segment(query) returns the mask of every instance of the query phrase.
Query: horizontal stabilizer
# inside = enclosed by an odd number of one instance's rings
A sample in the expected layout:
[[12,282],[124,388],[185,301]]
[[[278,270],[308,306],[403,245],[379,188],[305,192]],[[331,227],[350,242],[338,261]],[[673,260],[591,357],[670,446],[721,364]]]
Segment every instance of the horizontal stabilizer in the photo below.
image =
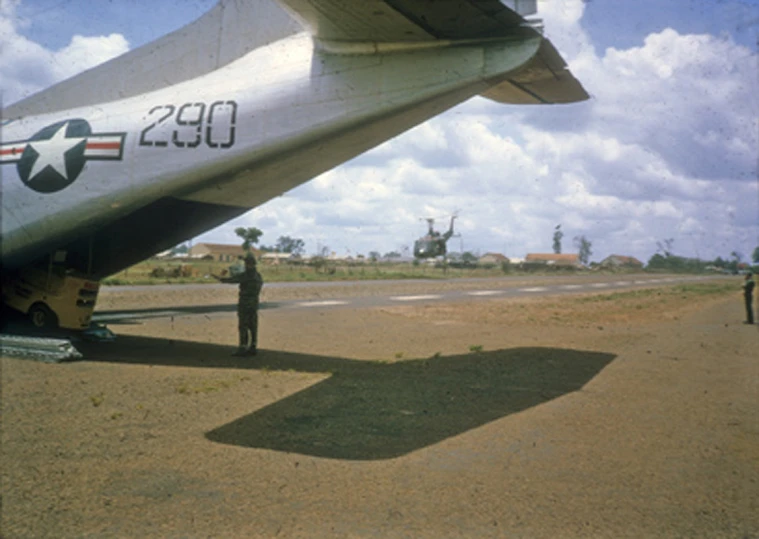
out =
[[503,80],[494,81],[495,86],[481,95],[500,102],[518,104],[567,103],[585,100],[589,96],[571,73],[557,51],[523,15],[533,15],[536,11],[535,0],[423,0],[278,0],[329,52],[374,51],[372,47],[361,49],[354,46],[359,43],[373,43],[379,51],[383,44],[395,44],[398,49],[437,42],[458,43],[494,40],[510,40],[521,41],[540,37],[543,43],[533,59]]
[[515,33],[522,33],[520,28],[527,23],[518,13],[507,7],[499,0],[278,0],[316,39],[325,41],[395,43],[442,40],[462,40],[512,37]]
[[481,95],[497,102],[511,104],[545,104],[568,103],[586,100],[589,96],[583,87],[567,68],[566,64],[548,39],[544,39],[537,53],[530,61],[517,71],[508,74],[506,79]]

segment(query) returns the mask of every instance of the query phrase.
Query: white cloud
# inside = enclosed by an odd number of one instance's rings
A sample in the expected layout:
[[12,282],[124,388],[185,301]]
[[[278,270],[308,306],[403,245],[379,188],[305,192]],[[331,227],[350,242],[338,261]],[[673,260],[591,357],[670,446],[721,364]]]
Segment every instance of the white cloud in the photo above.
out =
[[130,48],[127,40],[120,34],[87,37],[79,35],[72,36],[70,43],[65,47],[56,51],[49,50],[18,33],[18,26],[24,27],[25,22],[18,18],[17,11],[20,1],[10,1],[0,4],[0,69],[0,87],[3,97],[3,103],[10,104],[125,52]]
[[[630,254],[649,257],[658,238],[682,235],[684,244],[694,241],[685,237],[699,226],[701,256],[718,256],[728,244],[743,244],[743,251],[750,251],[759,240],[759,193],[757,189],[757,127],[759,86],[752,70],[745,67],[757,65],[757,55],[724,36],[682,35],[670,29],[646,37],[641,46],[625,50],[608,49],[602,57],[589,55],[589,50],[574,50],[581,62],[574,62],[574,72],[594,97],[580,116],[576,131],[570,131],[572,118],[560,114],[551,120],[549,111],[518,112],[524,152],[546,166],[555,200],[560,202],[556,220],[566,222],[580,215],[590,229],[579,231],[610,251],[618,251],[607,232],[611,216],[629,232],[642,235],[632,244],[627,237],[623,245],[639,250]],[[537,216],[548,207],[541,201],[525,212]],[[602,226],[593,226],[593,221],[604,221]],[[560,129],[550,123],[558,121]]]

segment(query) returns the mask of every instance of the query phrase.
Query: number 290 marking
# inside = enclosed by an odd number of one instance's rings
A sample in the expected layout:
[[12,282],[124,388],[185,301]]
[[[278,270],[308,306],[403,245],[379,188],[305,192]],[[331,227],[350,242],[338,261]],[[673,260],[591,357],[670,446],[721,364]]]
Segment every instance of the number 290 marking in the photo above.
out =
[[148,113],[148,119],[153,121],[141,131],[139,146],[158,147],[167,147],[170,143],[179,148],[197,148],[204,142],[208,147],[224,149],[232,147],[235,141],[237,103],[231,100],[214,102],[209,106],[202,102],[186,103],[178,107],[171,105],[161,105],[153,107]]

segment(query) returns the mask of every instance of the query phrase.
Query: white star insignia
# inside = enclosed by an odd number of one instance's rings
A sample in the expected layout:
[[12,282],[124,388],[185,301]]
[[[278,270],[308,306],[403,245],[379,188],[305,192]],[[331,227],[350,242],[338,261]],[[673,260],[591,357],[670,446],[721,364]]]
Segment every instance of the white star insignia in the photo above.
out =
[[68,176],[66,170],[65,153],[85,139],[81,137],[66,138],[66,130],[69,124],[67,121],[55,133],[51,138],[46,140],[32,141],[28,143],[38,154],[29,176],[30,180],[47,167],[50,166],[63,177],[68,181]]

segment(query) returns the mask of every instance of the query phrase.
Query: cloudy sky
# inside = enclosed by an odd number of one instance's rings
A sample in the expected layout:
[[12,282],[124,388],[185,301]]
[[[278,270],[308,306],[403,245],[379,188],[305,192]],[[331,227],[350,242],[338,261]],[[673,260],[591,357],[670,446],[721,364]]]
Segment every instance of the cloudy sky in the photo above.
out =
[[[759,0],[538,0],[546,32],[593,98],[574,105],[522,107],[501,105],[477,97],[221,227],[198,237],[193,241],[236,243],[235,226],[255,226],[263,230],[262,244],[271,245],[282,235],[304,239],[309,254],[324,246],[342,255],[405,250],[427,229],[423,217],[434,217],[442,229],[451,213],[458,212],[457,228],[460,236],[452,239],[448,250],[481,253],[492,251],[519,258],[530,252],[551,252],[553,230],[559,223],[564,234],[563,252],[576,252],[572,238],[583,235],[592,243],[592,261],[613,254],[633,255],[646,262],[657,250],[657,242],[671,239],[675,254],[710,259],[737,251],[747,260],[759,242]],[[0,82],[4,103],[10,103],[190,22],[212,6],[216,0],[0,0]]]

